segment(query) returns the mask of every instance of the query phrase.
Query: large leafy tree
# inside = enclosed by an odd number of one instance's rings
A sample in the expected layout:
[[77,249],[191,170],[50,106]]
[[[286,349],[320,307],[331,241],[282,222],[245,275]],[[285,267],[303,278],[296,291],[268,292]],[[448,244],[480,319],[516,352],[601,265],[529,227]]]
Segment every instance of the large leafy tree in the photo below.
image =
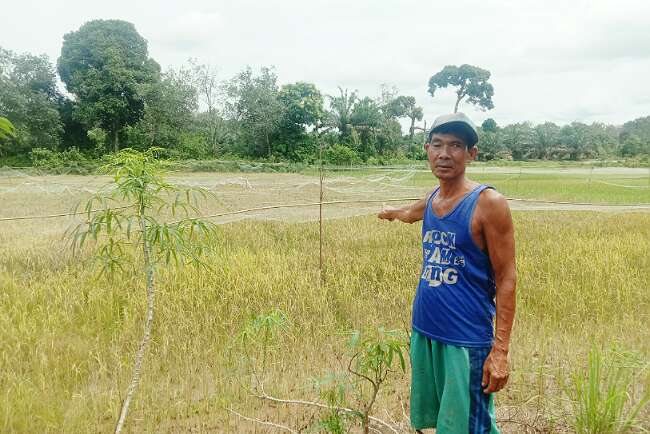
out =
[[418,106],[417,107],[415,97],[411,96],[406,96],[400,95],[387,102],[384,110],[388,117],[399,118],[408,117],[410,120],[409,137],[411,141],[413,140],[415,127],[415,122],[423,119],[423,108]]
[[300,149],[310,145],[306,135],[307,128],[312,128],[317,131],[322,126],[324,115],[323,96],[313,83],[298,82],[282,86],[278,96],[279,100],[283,107],[284,116],[280,123],[277,134],[279,142],[284,145],[284,155],[293,159],[298,159],[301,153]]
[[283,104],[286,110],[285,117],[289,122],[299,128],[304,128],[310,126],[317,126],[322,120],[324,114],[323,107],[323,96],[313,83],[298,82],[297,83],[289,84],[282,86],[279,95],[280,102]]
[[197,90],[193,83],[190,71],[186,69],[170,69],[161,75],[161,80],[145,86],[143,92],[145,103],[145,110],[142,118],[134,129],[144,139],[143,148],[155,146],[166,148],[173,147],[178,144],[181,138],[181,133],[188,128],[192,121],[194,112],[198,109]]
[[460,66],[448,65],[431,77],[428,84],[428,92],[433,96],[438,88],[445,88],[449,86],[455,87],[457,97],[454,108],[454,113],[458,111],[458,108],[461,101],[466,98],[468,102],[475,105],[484,110],[489,110],[495,107],[491,98],[494,94],[493,86],[488,81],[491,75],[489,71],[472,65],[464,64]]
[[590,129],[588,125],[580,122],[573,122],[569,125],[563,126],[560,130],[559,140],[568,153],[571,160],[578,160],[586,156],[594,156],[594,147],[590,135]]
[[227,109],[232,117],[240,124],[239,133],[240,139],[244,141],[247,146],[246,152],[253,156],[272,156],[272,137],[277,131],[284,116],[284,107],[279,98],[279,91],[277,83],[277,77],[274,70],[270,68],[262,67],[259,75],[254,75],[252,69],[249,67],[235,76],[227,85],[227,93],[229,98]]
[[229,124],[224,118],[223,104],[224,94],[224,87],[218,78],[217,69],[211,65],[198,63],[197,59],[190,59],[190,64],[192,72],[194,85],[197,92],[201,112],[196,115],[194,125],[195,129],[203,140],[207,143],[213,154],[217,154],[219,146],[230,139],[230,131]]
[[54,70],[46,55],[36,56],[28,54],[19,54],[0,48],[0,113],[11,121],[15,128],[15,136],[11,140],[8,151],[13,153],[24,152],[35,147],[57,148],[60,143],[60,138],[63,131],[61,120],[57,109],[62,98],[56,88]]
[[650,116],[646,116],[629,121],[624,124],[621,129],[619,139],[621,145],[620,152],[623,156],[650,155]]
[[478,148],[479,147],[478,159],[482,161],[492,160],[500,157],[505,151],[503,143],[501,141],[501,134],[500,129],[495,120],[490,117],[482,122],[480,129]]
[[142,118],[145,108],[144,87],[159,80],[159,65],[149,57],[146,40],[138,34],[133,24],[119,20],[94,20],[84,24],[79,30],[65,34],[61,55],[58,60],[58,72],[68,91],[76,97],[75,117],[84,122],[89,128],[98,126],[109,132],[115,151],[119,149],[119,134],[126,125],[134,125]]

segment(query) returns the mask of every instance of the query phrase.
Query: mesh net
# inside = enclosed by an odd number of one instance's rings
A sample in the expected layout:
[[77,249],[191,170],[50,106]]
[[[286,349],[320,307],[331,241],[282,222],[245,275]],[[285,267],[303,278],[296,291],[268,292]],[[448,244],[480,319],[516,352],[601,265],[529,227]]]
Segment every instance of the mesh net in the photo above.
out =
[[[470,177],[493,185],[506,194],[513,190],[525,199],[511,201],[512,210],[564,210],[587,209],[602,211],[650,211],[650,176],[647,169],[613,168],[588,168],[552,169],[541,167],[484,167],[469,167]],[[250,172],[239,167],[240,172],[202,173],[171,172],[168,176],[169,181],[182,187],[201,187],[213,193],[201,202],[200,210],[203,215],[228,214],[213,218],[214,223],[221,224],[247,219],[283,221],[294,223],[319,220],[320,175],[317,169],[308,169],[300,173],[274,173],[257,165],[252,165]],[[323,213],[323,219],[343,218],[362,215],[376,214],[384,205],[399,206],[426,195],[435,186],[435,180],[429,170],[423,166],[376,168],[329,168],[325,170],[323,180]],[[24,216],[48,216],[73,212],[76,206],[107,185],[110,179],[106,176],[61,174],[48,175],[32,170],[0,167],[0,219]],[[549,200],[545,197],[526,196],[527,182],[534,183],[536,179],[547,180],[559,173],[584,190],[597,185],[618,191],[632,191],[640,200],[624,206],[604,203],[586,204],[576,201]],[[14,221],[0,221],[0,233],[14,230],[45,234],[61,233],[84,218],[78,215]],[[277,205],[301,205],[269,209]],[[235,213],[242,210],[252,211]]]

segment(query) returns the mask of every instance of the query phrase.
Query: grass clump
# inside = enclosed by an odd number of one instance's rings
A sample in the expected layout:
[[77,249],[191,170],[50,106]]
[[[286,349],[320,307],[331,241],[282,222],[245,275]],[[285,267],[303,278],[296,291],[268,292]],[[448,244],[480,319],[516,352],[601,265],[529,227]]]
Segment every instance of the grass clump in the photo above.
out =
[[641,423],[637,418],[640,412],[650,401],[650,390],[646,389],[639,397],[634,396],[634,390],[637,383],[647,371],[647,366],[638,355],[629,352],[619,353],[614,352],[604,356],[599,348],[595,346],[589,352],[586,372],[581,369],[574,372],[571,376],[571,381],[568,391],[573,407],[573,426],[578,434],[621,434],[631,432],[637,429],[642,429]]

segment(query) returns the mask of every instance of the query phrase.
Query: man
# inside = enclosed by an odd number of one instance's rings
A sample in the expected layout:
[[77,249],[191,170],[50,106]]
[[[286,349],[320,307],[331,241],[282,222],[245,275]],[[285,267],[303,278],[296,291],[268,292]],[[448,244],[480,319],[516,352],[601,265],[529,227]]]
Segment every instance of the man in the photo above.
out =
[[423,265],[413,307],[411,346],[412,379],[411,390],[411,421],[414,429],[436,428],[438,434],[497,433],[492,395],[504,387],[508,379],[508,354],[511,330],[514,318],[516,278],[514,234],[512,220],[506,199],[492,188],[467,179],[465,173],[466,165],[476,158],[478,135],[475,126],[467,116],[460,112],[436,118],[425,146],[432,171],[440,185],[423,199],[409,206],[381,210],[378,218],[412,223],[422,220]]

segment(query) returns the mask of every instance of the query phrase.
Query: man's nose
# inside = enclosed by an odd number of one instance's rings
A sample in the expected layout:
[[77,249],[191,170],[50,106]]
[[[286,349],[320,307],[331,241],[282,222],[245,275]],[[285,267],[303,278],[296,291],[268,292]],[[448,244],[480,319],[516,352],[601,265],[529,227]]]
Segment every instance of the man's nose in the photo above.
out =
[[440,147],[439,156],[439,158],[449,158],[449,149],[447,145],[444,145]]

